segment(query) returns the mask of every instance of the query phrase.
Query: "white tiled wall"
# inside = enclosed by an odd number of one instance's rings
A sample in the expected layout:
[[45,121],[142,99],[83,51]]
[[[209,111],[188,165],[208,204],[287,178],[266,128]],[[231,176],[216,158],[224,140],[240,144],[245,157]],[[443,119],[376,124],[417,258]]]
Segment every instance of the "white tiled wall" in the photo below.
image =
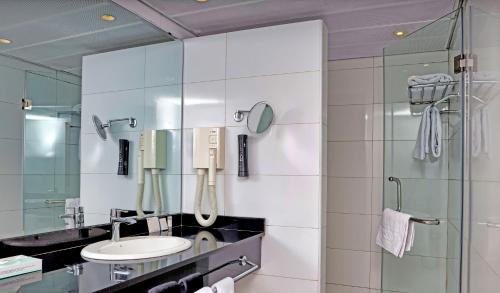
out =
[[372,242],[381,210],[382,190],[382,138],[383,129],[382,83],[381,58],[363,58],[350,60],[330,61],[329,66],[328,146],[328,192],[327,275],[327,293],[367,293],[380,287],[381,252]]
[[[135,209],[135,202],[137,187],[137,151],[140,133],[143,129],[167,129],[167,168],[161,172],[161,187],[165,200],[163,209],[172,212],[180,212],[181,168],[181,111],[183,46],[181,42],[168,42],[87,56],[83,58],[82,96],[81,173],[81,201],[89,216],[85,219],[90,225],[93,220],[99,222],[106,218],[111,208]],[[130,128],[127,123],[115,124],[108,131],[108,138],[105,142],[96,133],[90,117],[95,114],[104,122],[109,119],[132,117],[137,118],[137,128]],[[129,156],[130,164],[128,176],[116,176],[118,164],[118,142],[120,138],[130,140],[130,151]],[[149,176],[146,177],[144,209],[153,209],[152,195]]]
[[[217,177],[217,186],[219,213],[233,216],[266,217],[266,235],[263,240],[262,267],[258,272],[237,284],[237,292],[324,292],[323,246],[322,235],[326,221],[322,216],[323,200],[322,164],[322,140],[326,141],[322,119],[323,75],[323,38],[324,28],[321,20],[189,39],[185,40],[184,107],[183,212],[192,213],[196,175],[192,165],[192,127],[226,126],[226,164]],[[234,111],[249,109],[258,101],[266,101],[271,104],[276,115],[272,127],[262,135],[250,134],[243,123],[232,121]],[[245,179],[237,177],[237,134],[248,134],[250,178]],[[298,41],[297,35],[303,36]]]
[[20,101],[23,96],[25,76],[23,70],[5,66],[0,65],[0,116],[5,120],[2,127],[0,127],[0,187],[0,197],[2,201],[0,208],[0,222],[5,223],[9,223],[9,225],[0,225],[0,237],[6,237],[21,233],[23,229],[23,224],[22,211],[23,207],[22,198],[22,159],[23,113],[20,108]]

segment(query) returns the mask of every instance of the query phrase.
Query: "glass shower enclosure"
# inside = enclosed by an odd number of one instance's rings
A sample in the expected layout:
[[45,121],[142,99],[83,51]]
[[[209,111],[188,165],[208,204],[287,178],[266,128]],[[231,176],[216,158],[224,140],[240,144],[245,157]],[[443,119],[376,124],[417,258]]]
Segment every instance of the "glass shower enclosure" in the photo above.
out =
[[[500,102],[497,98],[500,93],[500,19],[498,14],[477,6],[472,2],[419,30],[384,50],[384,189],[383,208],[398,209],[412,215],[416,233],[414,247],[400,259],[385,251],[381,251],[382,265],[382,292],[428,293],[480,293],[499,292],[500,281],[500,135],[495,126],[500,124]],[[429,144],[418,137],[422,119],[429,121],[425,109],[432,104],[437,108],[441,121],[435,120],[431,124],[441,126],[441,135]],[[442,73],[443,80],[416,85],[408,81],[408,77]],[[425,145],[429,145],[429,154],[425,153]],[[438,132],[437,127],[431,136]]]

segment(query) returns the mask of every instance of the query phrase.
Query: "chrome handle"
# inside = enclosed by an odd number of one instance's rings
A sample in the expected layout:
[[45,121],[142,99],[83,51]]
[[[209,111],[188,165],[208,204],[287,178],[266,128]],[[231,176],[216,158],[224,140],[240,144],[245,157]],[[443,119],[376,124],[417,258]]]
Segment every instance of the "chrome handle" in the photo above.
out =
[[64,200],[60,200],[48,199],[44,201],[46,205],[47,204],[65,204],[66,201]]
[[479,222],[476,224],[480,225],[484,225],[490,228],[500,228],[500,224],[496,223],[486,222]]
[[401,212],[402,208],[402,193],[401,182],[399,178],[390,176],[388,179],[389,181],[394,182],[396,183],[397,187],[397,207],[396,211]]

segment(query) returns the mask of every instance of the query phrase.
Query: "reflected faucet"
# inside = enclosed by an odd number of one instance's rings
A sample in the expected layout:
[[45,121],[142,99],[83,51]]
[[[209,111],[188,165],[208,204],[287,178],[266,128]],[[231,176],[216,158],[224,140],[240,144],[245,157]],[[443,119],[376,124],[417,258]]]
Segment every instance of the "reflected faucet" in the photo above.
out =
[[123,223],[130,225],[137,223],[136,219],[132,217],[111,217],[112,229],[112,236],[111,240],[112,242],[116,242],[120,240],[120,224]]

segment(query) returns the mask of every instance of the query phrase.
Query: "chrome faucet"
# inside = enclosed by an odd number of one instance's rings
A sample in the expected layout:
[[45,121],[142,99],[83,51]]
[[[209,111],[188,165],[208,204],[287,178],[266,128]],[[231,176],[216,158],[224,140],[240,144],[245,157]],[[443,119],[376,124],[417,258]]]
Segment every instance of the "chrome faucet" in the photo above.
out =
[[79,228],[84,226],[84,209],[81,205],[77,207],[73,207],[67,208],[65,209],[66,213],[62,215],[58,215],[60,219],[72,219],[73,221],[74,228]]
[[133,217],[111,217],[112,229],[112,236],[111,240],[112,242],[116,242],[120,240],[120,224],[123,223],[130,225],[137,223],[137,220]]

